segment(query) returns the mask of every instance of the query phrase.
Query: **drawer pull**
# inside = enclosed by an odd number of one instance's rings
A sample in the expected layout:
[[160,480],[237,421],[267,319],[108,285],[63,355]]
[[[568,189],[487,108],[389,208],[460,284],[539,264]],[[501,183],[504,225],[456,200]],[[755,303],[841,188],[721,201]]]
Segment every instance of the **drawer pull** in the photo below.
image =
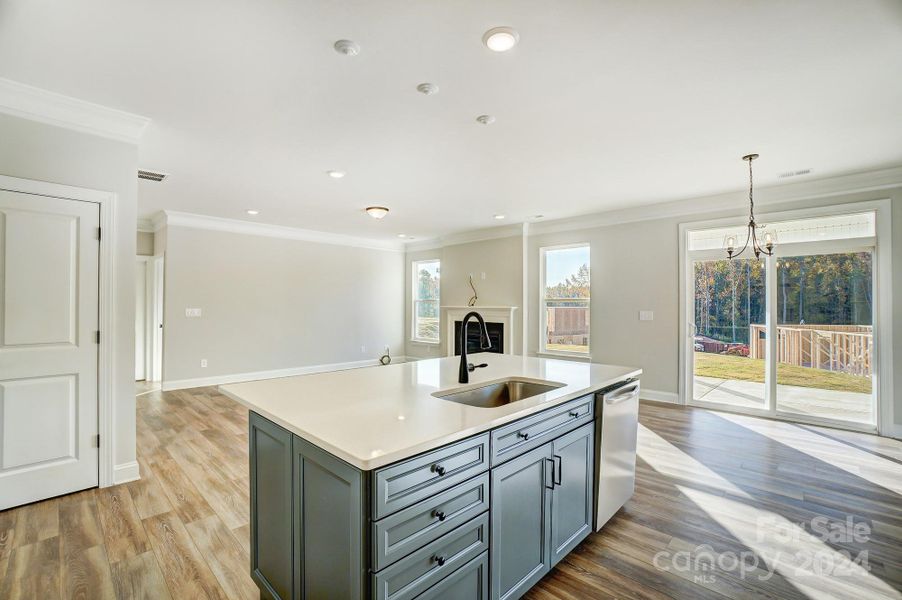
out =
[[437,464],[433,464],[430,469],[432,472],[436,473],[440,476],[443,476],[445,474],[446,470],[443,466]]
[[446,560],[445,556],[437,555],[433,557],[433,561],[437,563],[439,567],[444,566]]
[[579,412],[577,411],[571,411],[568,413],[570,417],[576,418],[580,416]]
[[432,514],[433,517],[438,519],[440,521],[444,521],[446,517],[445,513],[444,512],[439,510],[435,510]]
[[523,439],[523,440],[527,440],[529,436],[529,433],[519,432],[517,432],[517,437]]

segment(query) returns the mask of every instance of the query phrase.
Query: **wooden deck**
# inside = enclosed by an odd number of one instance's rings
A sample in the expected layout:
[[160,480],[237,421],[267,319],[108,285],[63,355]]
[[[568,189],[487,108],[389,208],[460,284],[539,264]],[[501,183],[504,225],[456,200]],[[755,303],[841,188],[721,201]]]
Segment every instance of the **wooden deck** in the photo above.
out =
[[[883,438],[692,409],[645,403],[641,406],[637,493],[600,534],[593,534],[527,594],[529,599],[664,598],[902,598],[902,443]],[[75,494],[0,512],[0,599],[108,598],[239,599],[259,597],[248,575],[247,411],[209,387],[175,392],[146,391],[138,397],[138,456],[143,479],[129,484]],[[821,517],[829,524],[844,523],[847,518],[868,529],[867,535],[850,541],[822,541],[810,528],[811,519]],[[714,569],[683,569],[684,558],[704,558],[707,552],[715,556]],[[743,575],[728,557],[758,558],[758,568]],[[844,566],[843,553],[858,556],[867,552],[866,567]]]

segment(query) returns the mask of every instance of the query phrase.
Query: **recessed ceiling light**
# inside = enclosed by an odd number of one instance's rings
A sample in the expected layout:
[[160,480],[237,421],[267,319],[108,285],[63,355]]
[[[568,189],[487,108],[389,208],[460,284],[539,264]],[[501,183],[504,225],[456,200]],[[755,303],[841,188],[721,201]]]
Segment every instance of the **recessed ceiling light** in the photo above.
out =
[[246,212],[248,215],[255,216],[259,214],[259,210],[251,209],[246,210]]
[[380,220],[388,214],[389,210],[387,207],[379,206],[370,206],[365,209],[366,213],[375,219]]
[[360,50],[360,46],[351,40],[342,39],[335,42],[333,46],[335,50],[341,54],[348,56],[355,56],[359,54]]
[[534,219],[540,219],[544,218],[544,215],[540,214],[538,214],[533,216]]
[[330,170],[326,172],[329,176],[335,179],[339,179],[343,178],[346,174],[346,172],[339,170]]
[[418,85],[416,89],[419,92],[425,95],[433,95],[439,92],[439,87],[432,83],[425,82]]
[[510,27],[497,27],[487,31],[482,38],[485,45],[491,50],[497,52],[504,52],[513,48],[519,42],[519,35],[517,31]]
[[397,237],[402,238],[402,239],[407,238],[406,234],[400,233],[401,234],[397,234]]
[[476,121],[484,125],[488,125],[494,123],[496,119],[491,115],[481,115],[476,118]]
[[502,220],[506,218],[506,215],[502,214],[496,214],[492,217],[497,220]]

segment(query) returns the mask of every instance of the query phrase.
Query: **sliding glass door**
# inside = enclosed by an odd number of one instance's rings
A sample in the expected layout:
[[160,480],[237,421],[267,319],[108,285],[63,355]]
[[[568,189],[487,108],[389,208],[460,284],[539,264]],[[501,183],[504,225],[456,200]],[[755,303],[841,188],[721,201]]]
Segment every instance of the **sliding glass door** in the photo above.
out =
[[779,244],[773,257],[726,259],[718,241],[735,229],[728,228],[688,233],[685,272],[685,312],[689,321],[684,356],[688,358],[683,373],[687,401],[693,405],[806,422],[869,429],[876,425],[874,334],[874,259],[873,214],[810,219],[771,224],[787,242]]
[[776,311],[777,333],[776,389],[776,410],[783,413],[865,424],[874,424],[872,395],[873,353],[873,290],[872,251],[783,256],[776,263],[777,291]]

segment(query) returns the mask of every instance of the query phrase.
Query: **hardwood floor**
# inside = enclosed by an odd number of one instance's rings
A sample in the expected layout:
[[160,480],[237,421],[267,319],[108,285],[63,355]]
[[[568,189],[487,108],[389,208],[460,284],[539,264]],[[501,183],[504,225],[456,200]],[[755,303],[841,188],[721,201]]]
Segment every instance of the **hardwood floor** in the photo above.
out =
[[[902,598],[902,443],[883,438],[701,410],[642,403],[636,494],[599,534],[593,534],[526,595],[533,600],[603,598]],[[0,599],[106,598],[241,599],[259,597],[248,575],[247,411],[209,387],[174,392],[144,391],[138,397],[137,440],[142,480],[106,489],[95,489],[0,512]]]

